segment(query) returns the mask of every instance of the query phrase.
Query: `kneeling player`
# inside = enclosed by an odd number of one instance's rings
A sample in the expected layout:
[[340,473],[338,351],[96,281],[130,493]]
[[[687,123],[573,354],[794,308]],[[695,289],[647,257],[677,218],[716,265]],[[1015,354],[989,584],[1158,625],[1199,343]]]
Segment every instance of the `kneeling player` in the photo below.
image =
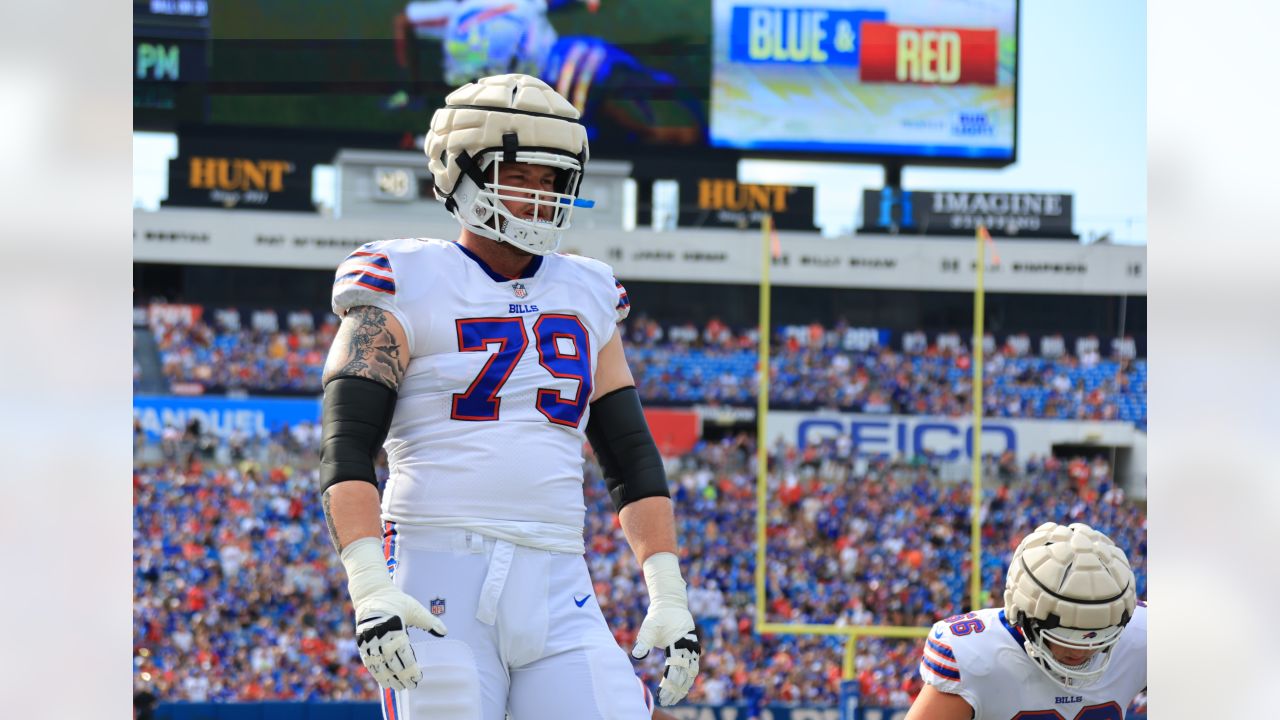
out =
[[992,608],[950,617],[935,624],[927,638],[920,670],[926,684],[907,715],[907,720],[1122,720],[1131,701],[1146,685],[1146,606],[1136,600],[1135,577],[1123,552],[1107,536],[1081,523],[1065,526],[1046,522],[1020,542],[1008,571],[1003,609]]

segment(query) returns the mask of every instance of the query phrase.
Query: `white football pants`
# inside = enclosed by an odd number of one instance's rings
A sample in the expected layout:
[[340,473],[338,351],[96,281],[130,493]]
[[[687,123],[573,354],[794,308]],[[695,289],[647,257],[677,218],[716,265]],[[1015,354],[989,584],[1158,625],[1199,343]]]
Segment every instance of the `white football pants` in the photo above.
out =
[[527,720],[648,720],[652,712],[652,696],[636,675],[627,654],[616,644],[596,601],[586,562],[581,555],[551,552],[517,545],[466,530],[384,523],[384,551],[394,583],[443,619],[449,635],[440,639],[414,627],[408,631],[423,677],[416,689],[403,691],[381,690],[384,720]]

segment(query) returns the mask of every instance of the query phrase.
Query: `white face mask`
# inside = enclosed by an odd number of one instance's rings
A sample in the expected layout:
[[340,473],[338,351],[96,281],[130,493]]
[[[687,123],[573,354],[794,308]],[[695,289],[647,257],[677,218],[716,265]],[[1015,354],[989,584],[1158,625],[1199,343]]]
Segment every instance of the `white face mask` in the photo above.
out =
[[[1036,637],[1027,639],[1025,649],[1030,657],[1043,672],[1064,688],[1073,689],[1084,687],[1098,680],[1104,673],[1110,663],[1112,651],[1119,639],[1124,626],[1113,626],[1097,630],[1058,628],[1033,633]],[[1056,658],[1049,643],[1074,651],[1093,651],[1093,655],[1078,665],[1070,665]]]
[[[582,173],[578,160],[563,154],[541,151],[517,151],[516,162],[551,167],[567,175],[558,191],[547,191],[500,184],[499,179],[502,160],[502,152],[492,152],[478,159],[478,164],[485,167],[486,182],[483,188],[477,188],[468,176],[462,175],[453,196],[456,205],[454,215],[466,227],[481,236],[511,244],[535,255],[549,255],[557,250],[564,231],[570,227],[573,210],[578,207],[592,208],[593,202],[577,198],[577,192]],[[533,220],[518,217],[509,210],[505,202],[533,205],[535,212]]]

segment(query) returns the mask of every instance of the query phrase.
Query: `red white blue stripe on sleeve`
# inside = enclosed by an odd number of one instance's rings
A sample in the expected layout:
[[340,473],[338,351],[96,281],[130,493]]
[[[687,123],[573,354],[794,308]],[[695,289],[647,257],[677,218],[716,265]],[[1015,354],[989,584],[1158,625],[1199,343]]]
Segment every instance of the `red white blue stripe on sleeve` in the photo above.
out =
[[352,284],[378,292],[394,295],[396,290],[394,274],[386,254],[359,250],[352,253],[336,270],[335,286]]
[[922,667],[942,678],[958,681],[961,677],[956,661],[953,649],[949,646],[931,638],[927,638],[924,655],[922,662]]
[[954,653],[951,647],[934,639],[930,638],[926,642],[928,649],[942,658],[946,661],[953,664],[955,663],[955,658]]
[[629,306],[629,298],[627,292],[622,284],[615,279],[615,284],[619,294],[619,299],[616,308],[620,310]]

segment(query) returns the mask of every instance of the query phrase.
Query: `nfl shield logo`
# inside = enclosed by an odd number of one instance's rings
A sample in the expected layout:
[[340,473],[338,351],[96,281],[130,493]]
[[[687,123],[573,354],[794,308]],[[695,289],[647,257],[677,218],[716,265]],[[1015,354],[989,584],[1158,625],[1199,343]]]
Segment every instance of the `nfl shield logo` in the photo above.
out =
[[435,598],[430,601],[429,608],[431,613],[436,616],[440,616],[444,614],[446,610],[446,601],[441,598]]
[[518,282],[512,283],[512,287],[515,297],[520,298],[525,298],[528,294],[525,286]]

